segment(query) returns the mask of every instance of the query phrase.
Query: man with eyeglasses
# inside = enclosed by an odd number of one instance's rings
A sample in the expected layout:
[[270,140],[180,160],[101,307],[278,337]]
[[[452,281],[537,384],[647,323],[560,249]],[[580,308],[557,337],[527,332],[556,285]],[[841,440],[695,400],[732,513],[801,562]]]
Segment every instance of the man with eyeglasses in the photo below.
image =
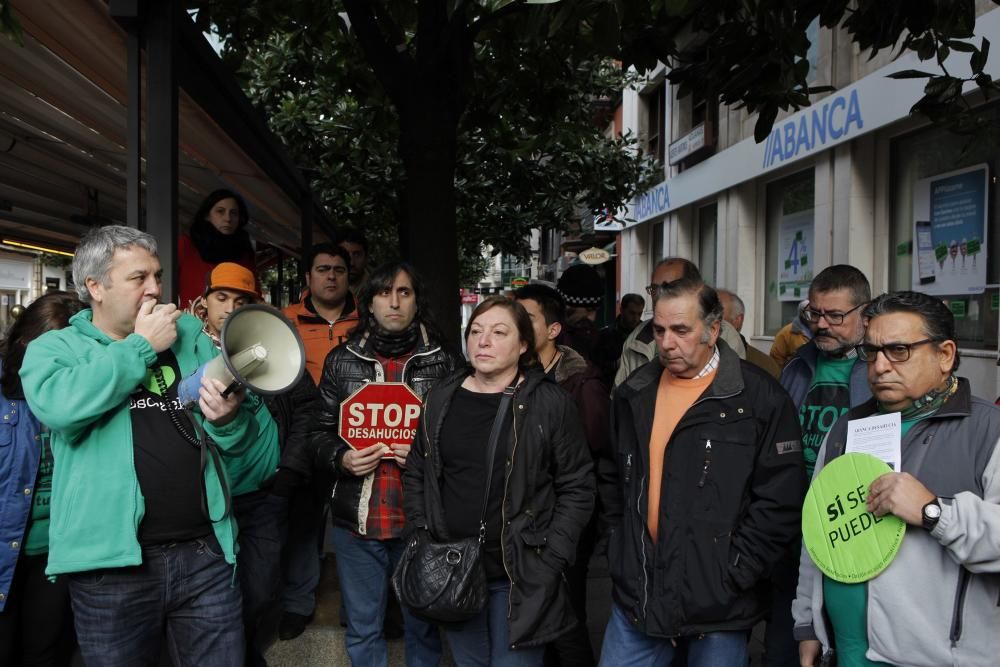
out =
[[[649,319],[634,329],[625,341],[614,380],[615,388],[623,383],[632,372],[656,358],[658,354],[653,329],[653,320]],[[696,265],[689,260],[678,257],[668,257],[659,261],[654,268],[651,278],[651,284],[647,286],[645,291],[652,299],[654,307],[664,284],[673,282],[682,278],[697,281],[701,281],[701,275]],[[746,359],[746,349],[738,332],[729,322],[722,320],[720,337],[742,359]]]
[[782,371],[781,382],[798,409],[803,435],[803,452],[808,474],[812,475],[817,453],[824,437],[835,421],[851,407],[870,399],[871,394],[866,378],[866,367],[857,357],[855,348],[863,339],[865,328],[861,310],[871,299],[870,285],[863,273],[850,265],[834,265],[823,270],[812,281],[809,291],[809,302],[801,316],[812,326],[814,333],[812,340],[801,346]]
[[997,603],[997,574],[1000,562],[1000,408],[972,395],[968,381],[955,375],[959,365],[953,315],[939,299],[915,291],[881,295],[863,310],[869,325],[857,354],[865,363],[873,399],[849,411],[832,427],[820,451],[816,472],[844,452],[848,421],[879,414],[901,413],[901,471],[884,474],[871,483],[866,496],[867,509],[879,517],[891,513],[909,524],[897,556],[881,574],[865,583],[845,584],[826,579],[817,569],[806,551],[802,552],[797,593],[793,608],[801,666],[819,665],[821,653],[836,645],[838,664],[995,665],[999,650],[1000,607]]
[[[871,299],[870,285],[863,273],[851,265],[834,265],[823,270],[812,281],[809,291],[809,302],[802,311],[802,317],[813,329],[813,338],[799,348],[782,370],[780,382],[791,397],[798,411],[802,433],[803,454],[807,475],[811,478],[818,450],[827,432],[847,410],[868,400],[871,396],[866,376],[866,365],[858,358],[854,347],[862,341],[865,329],[861,310]],[[765,637],[765,665],[795,664],[797,647],[792,635],[791,601],[795,594],[799,550],[797,546],[787,554],[786,562],[775,571],[773,605]]]
[[[349,289],[350,254],[342,247],[328,243],[314,245],[303,259],[309,269],[306,276],[306,290],[300,303],[289,306],[282,311],[296,327],[304,344],[307,370],[315,383],[319,384],[325,359],[330,351],[345,341],[358,322],[355,300]],[[279,637],[283,640],[293,639],[301,634],[312,618],[315,607],[315,595],[320,575],[320,563],[317,548],[323,530],[322,513],[332,482],[327,476],[316,474],[308,486],[300,487],[290,500],[290,516],[285,568],[284,613],[279,626]]]

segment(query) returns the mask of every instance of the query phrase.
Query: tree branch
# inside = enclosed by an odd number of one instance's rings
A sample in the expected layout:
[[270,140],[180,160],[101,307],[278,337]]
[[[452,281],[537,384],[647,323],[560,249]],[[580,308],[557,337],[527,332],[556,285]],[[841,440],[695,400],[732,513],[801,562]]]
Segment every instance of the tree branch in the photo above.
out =
[[375,13],[374,4],[368,0],[343,0],[343,4],[363,52],[375,75],[394,104],[399,108],[404,98],[404,57],[397,50],[382,34]]

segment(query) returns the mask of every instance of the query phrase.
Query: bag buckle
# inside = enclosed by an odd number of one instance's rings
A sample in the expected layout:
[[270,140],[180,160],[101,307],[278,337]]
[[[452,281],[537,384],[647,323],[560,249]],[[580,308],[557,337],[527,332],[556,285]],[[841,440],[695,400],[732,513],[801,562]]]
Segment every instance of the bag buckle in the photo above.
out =
[[460,563],[462,559],[462,554],[457,550],[453,549],[449,549],[446,553],[445,558],[446,562],[450,565],[454,566]]

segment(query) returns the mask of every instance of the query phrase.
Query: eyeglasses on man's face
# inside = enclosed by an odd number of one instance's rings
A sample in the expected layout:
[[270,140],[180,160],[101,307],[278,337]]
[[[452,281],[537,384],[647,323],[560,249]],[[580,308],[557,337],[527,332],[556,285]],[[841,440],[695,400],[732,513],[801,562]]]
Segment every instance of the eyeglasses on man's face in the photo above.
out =
[[868,363],[871,363],[875,361],[879,352],[882,352],[888,361],[894,363],[900,363],[908,361],[911,356],[912,348],[926,344],[942,342],[939,339],[929,338],[909,343],[895,342],[880,346],[866,343],[855,346],[859,358]]
[[835,311],[826,311],[818,310],[808,307],[802,311],[802,316],[805,321],[812,323],[818,322],[820,318],[824,318],[828,324],[836,326],[842,324],[846,316],[867,304],[862,303],[845,312]]
[[678,282],[681,278],[671,281],[664,281],[660,283],[653,283],[645,287],[646,294],[654,298],[657,298],[661,291],[670,287],[673,283]]

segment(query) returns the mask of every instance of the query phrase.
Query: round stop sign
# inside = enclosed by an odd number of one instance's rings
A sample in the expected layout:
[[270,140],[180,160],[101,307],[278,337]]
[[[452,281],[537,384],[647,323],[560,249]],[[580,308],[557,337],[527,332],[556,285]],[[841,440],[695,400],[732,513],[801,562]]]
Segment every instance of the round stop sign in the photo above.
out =
[[[341,403],[340,409],[339,432],[344,441],[355,450],[361,450],[376,445],[411,444],[414,438],[422,407],[421,400],[405,383],[367,383]],[[391,458],[392,454],[387,454],[386,458]]]

